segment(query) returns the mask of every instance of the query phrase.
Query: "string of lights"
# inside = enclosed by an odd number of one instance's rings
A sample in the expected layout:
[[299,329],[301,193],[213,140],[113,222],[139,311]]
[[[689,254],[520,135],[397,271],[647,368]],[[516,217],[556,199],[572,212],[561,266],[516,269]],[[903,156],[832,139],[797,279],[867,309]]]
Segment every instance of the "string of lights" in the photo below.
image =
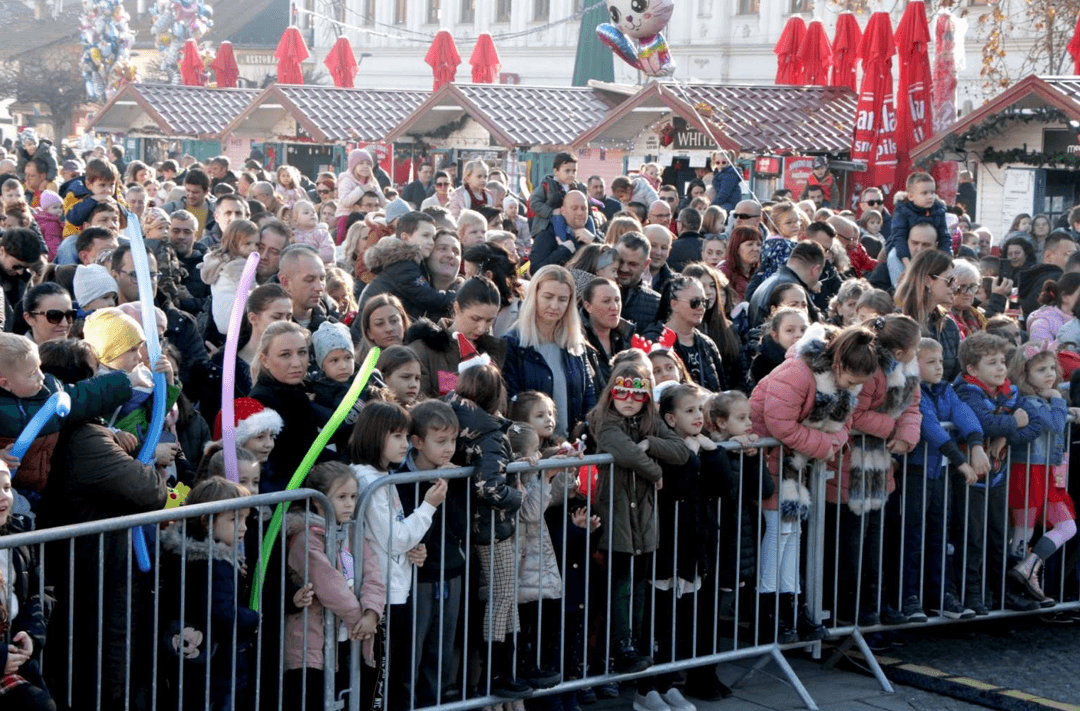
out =
[[[365,25],[352,24],[317,11],[294,5],[294,12],[323,20],[331,24],[339,30],[350,30],[360,32],[368,35],[409,42],[429,43],[434,40],[436,34],[413,30],[400,26],[376,21],[364,12],[350,8],[346,5],[346,12],[358,17]],[[566,17],[521,31],[500,33],[491,35],[494,40],[502,40],[515,39],[543,32],[554,27],[579,20],[587,13],[606,4],[604,0],[600,0]],[[320,0],[321,4],[330,6],[331,11],[335,9],[332,0]],[[387,28],[393,32],[376,29],[373,27]]]

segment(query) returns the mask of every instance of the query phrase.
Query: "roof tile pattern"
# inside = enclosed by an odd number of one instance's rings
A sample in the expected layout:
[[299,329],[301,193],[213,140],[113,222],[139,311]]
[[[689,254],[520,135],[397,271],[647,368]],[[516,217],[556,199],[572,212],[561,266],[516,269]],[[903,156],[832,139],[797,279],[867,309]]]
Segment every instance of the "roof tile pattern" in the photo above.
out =
[[786,86],[714,85],[693,84],[665,86],[676,97],[698,109],[702,117],[726,134],[745,151],[762,153],[800,151],[810,148],[840,153],[850,148],[856,113],[857,94],[845,88],[806,86]]
[[332,141],[354,140],[367,141],[378,141],[414,111],[430,95],[427,91],[354,89],[344,89],[320,86],[291,86],[279,85],[279,89],[288,100],[295,104],[300,113],[313,123]]
[[461,93],[506,133],[518,146],[560,146],[572,144],[577,135],[599,122],[613,108],[594,89],[582,87],[551,88],[508,85],[457,84]]
[[157,112],[168,125],[170,134],[185,136],[217,136],[237,116],[245,109],[260,92],[255,89],[217,89],[161,84],[138,84],[132,86],[147,104]]

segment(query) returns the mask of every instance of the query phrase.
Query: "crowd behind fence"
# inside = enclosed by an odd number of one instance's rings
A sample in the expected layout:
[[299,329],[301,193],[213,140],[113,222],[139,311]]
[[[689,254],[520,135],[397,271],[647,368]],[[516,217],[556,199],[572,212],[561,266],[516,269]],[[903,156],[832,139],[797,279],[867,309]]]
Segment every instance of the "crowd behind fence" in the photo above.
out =
[[[791,514],[780,501],[775,535],[765,529],[774,483],[765,458],[780,442],[765,438],[751,445],[720,444],[721,467],[706,470],[692,489],[672,480],[639,488],[658,537],[630,555],[616,550],[612,458],[605,454],[510,464],[507,479],[524,490],[505,567],[495,542],[495,518],[481,516],[471,492],[469,468],[387,475],[360,489],[352,524],[325,526],[325,557],[335,565],[343,564],[342,541],[357,559],[346,575],[359,599],[371,570],[359,560],[373,548],[385,548],[382,587],[389,597],[374,640],[360,640],[325,605],[321,620],[305,606],[304,586],[313,580],[307,565],[290,575],[283,552],[300,535],[307,551],[311,527],[283,525],[271,546],[265,582],[249,600],[273,506],[288,502],[295,517],[332,509],[325,496],[310,489],[282,492],[0,537],[0,552],[31,550],[35,585],[49,618],[47,644],[34,658],[59,707],[78,709],[289,709],[285,679],[299,690],[299,708],[465,710],[504,702],[505,674],[529,686],[519,697],[560,695],[570,707],[617,683],[633,683],[643,695],[655,690],[669,703],[725,693],[715,674],[717,663],[749,658],[775,661],[809,709],[815,704],[783,656],[788,649],[807,648],[820,656],[822,639],[841,639],[839,654],[857,644],[885,689],[891,688],[874,659],[864,636],[887,629],[1079,610],[1075,549],[1063,546],[1046,560],[1041,604],[1026,587],[1010,554],[1010,477],[1039,471],[1034,442],[1017,469],[1007,448],[997,465],[1004,478],[968,484],[945,460],[937,475],[911,455],[895,457],[895,492],[858,512],[839,499],[834,479],[853,466],[850,448],[835,462],[810,467],[804,509]],[[373,507],[418,502],[436,477],[448,480],[448,506],[422,537],[429,560],[415,566],[408,517],[387,516],[387,530],[371,528]],[[208,526],[226,515],[234,530],[233,544],[217,551],[192,543],[189,527]],[[148,532],[153,565],[148,575],[133,567],[127,540],[136,525]],[[1041,502],[1023,502],[1039,514],[1024,529],[1029,536],[1052,529],[1046,487]],[[287,653],[286,618],[299,622],[304,661],[297,669]],[[105,579],[101,560],[122,554],[121,579]],[[309,634],[322,637],[321,667],[311,662]],[[221,587],[213,565],[227,564],[233,584]],[[11,582],[13,555],[5,555],[0,576]]]

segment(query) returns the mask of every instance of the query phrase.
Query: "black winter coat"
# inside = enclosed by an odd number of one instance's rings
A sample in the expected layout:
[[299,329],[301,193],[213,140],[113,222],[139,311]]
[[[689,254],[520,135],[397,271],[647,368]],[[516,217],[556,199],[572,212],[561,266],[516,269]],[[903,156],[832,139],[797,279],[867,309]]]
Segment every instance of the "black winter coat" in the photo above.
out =
[[716,474],[726,458],[725,452],[717,450],[692,453],[684,465],[663,464],[663,487],[657,494],[659,543],[655,555],[657,580],[667,580],[674,576],[692,583],[697,577],[706,578],[714,565],[719,532],[718,502],[726,482]]
[[[32,658],[21,666],[17,673],[35,686],[44,687],[40,677],[40,660],[46,641],[46,628],[49,614],[52,608],[52,585],[44,586],[45,596],[41,595],[38,558],[35,546],[18,546],[11,549],[11,569],[0,570],[5,582],[5,591],[11,590],[18,602],[19,611],[14,619],[8,619],[10,609],[4,616],[10,627],[2,639],[10,639],[20,632],[25,632],[32,638],[34,653]],[[28,519],[20,515],[14,514],[9,517],[7,525],[0,535],[29,532],[32,528]],[[8,645],[0,642],[0,670],[5,669],[8,659]],[[0,613],[4,611],[6,601],[0,601]]]
[[767,500],[773,495],[775,486],[771,475],[759,476],[759,457],[740,456],[739,452],[730,452],[718,459],[717,477],[722,483],[723,488],[720,500],[720,565],[719,580],[721,587],[734,589],[740,582],[755,580],[757,576],[757,544],[760,539],[758,533],[758,502]]
[[276,438],[274,447],[267,462],[268,470],[264,471],[260,484],[260,493],[269,493],[284,490],[287,484],[318,434],[319,429],[329,418],[322,408],[317,408],[308,396],[308,384],[290,385],[282,384],[269,375],[264,373],[259,376],[248,396],[279,413],[284,421],[284,426]]
[[397,237],[385,237],[365,251],[363,257],[364,263],[376,276],[364,289],[360,298],[359,309],[362,313],[366,301],[382,292],[392,294],[400,299],[410,319],[415,320],[425,316],[434,321],[449,315],[455,296],[453,291],[439,291],[432,286],[418,246],[405,243]]

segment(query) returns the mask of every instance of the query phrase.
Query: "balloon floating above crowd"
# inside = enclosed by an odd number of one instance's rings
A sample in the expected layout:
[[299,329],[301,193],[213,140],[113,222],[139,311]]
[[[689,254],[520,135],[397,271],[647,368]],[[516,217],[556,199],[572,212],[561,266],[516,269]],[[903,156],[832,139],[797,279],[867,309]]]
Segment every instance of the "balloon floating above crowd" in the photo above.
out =
[[626,63],[652,77],[663,77],[672,75],[675,69],[667,42],[661,32],[666,26],[674,10],[674,0],[606,0],[612,23],[604,23],[597,26],[596,32],[601,41]]
[[153,20],[152,29],[155,46],[159,53],[158,69],[165,74],[167,81],[176,84],[181,83],[180,63],[185,42],[190,38],[198,44],[213,25],[212,15],[214,9],[204,0],[165,0],[151,4],[150,13]]
[[80,35],[83,51],[80,64],[88,97],[91,101],[100,102],[106,101],[125,84],[137,80],[137,70],[131,61],[130,55],[135,36],[129,25],[129,16],[121,0],[83,0],[84,11],[81,20]]

